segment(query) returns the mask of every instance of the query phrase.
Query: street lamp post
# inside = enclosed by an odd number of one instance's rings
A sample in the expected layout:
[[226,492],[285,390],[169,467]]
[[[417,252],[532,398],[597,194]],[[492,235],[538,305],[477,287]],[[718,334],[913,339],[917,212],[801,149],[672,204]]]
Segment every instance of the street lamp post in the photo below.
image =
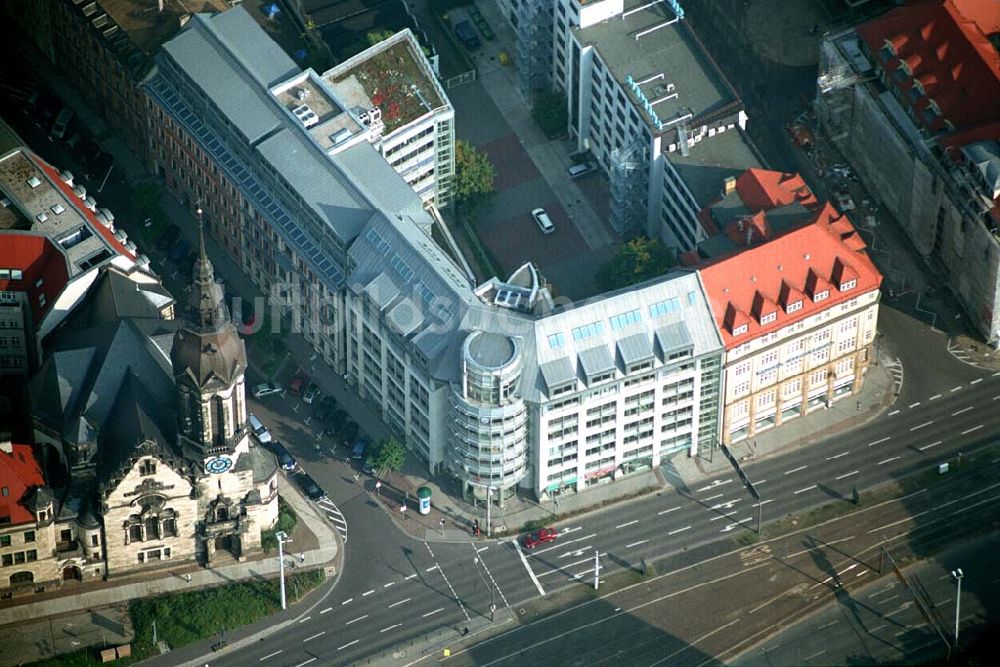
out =
[[954,635],[956,649],[958,645],[959,633],[961,586],[961,585],[964,574],[961,568],[958,568],[952,571],[951,575],[955,578],[957,587],[955,614],[955,622]]
[[283,546],[286,541],[289,542],[288,535],[283,531],[279,531],[275,533],[278,544],[280,598],[282,610],[287,608],[286,600],[285,577],[284,571]]

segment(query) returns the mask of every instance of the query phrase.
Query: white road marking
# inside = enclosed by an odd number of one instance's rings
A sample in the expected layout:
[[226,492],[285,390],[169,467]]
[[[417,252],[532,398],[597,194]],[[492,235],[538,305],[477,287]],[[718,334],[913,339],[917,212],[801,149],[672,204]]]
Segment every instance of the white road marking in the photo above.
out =
[[933,424],[933,420],[910,428],[911,433],[912,432]]
[[882,465],[901,458],[901,456],[894,456],[896,457],[891,457],[882,461],[881,461],[876,465]]
[[439,565],[435,565],[425,569],[427,570],[424,570],[429,573],[437,569],[438,569]]
[[954,417],[974,409],[974,406],[969,406],[967,407],[959,410],[951,414]]
[[719,486],[727,484],[732,482],[732,479],[726,479],[724,480],[715,480],[710,484],[696,491],[698,493],[706,491],[711,490]]
[[347,604],[353,601],[354,598],[352,597],[353,598],[349,598],[341,603],[342,605],[342,606]]
[[[590,534],[586,536],[572,540],[568,540],[540,550],[534,550],[532,555],[536,556],[561,547],[564,548],[568,544],[588,540],[596,536],[596,534]],[[557,558],[563,558],[567,556],[580,551],[580,549],[577,549],[565,552]]]
[[754,484],[755,486],[759,486],[767,482],[767,481],[765,478],[764,480],[760,480],[755,482]]
[[897,409],[892,411],[886,416],[892,416],[896,415],[900,413],[900,411],[901,410]]
[[369,617],[368,616],[367,614],[360,617],[354,619],[345,623],[345,625],[349,625],[354,623],[365,619]]
[[311,616],[307,616],[305,617],[298,620],[298,621],[300,624],[305,622],[311,619]]
[[911,409],[916,407],[920,405],[920,403],[919,401],[909,405],[910,410]]
[[307,660],[303,661],[294,667],[305,667],[303,666],[313,662],[317,659],[316,657],[312,657]]
[[528,563],[526,558],[517,541],[513,540],[511,541],[531,579],[539,592],[539,595],[544,596],[545,592],[535,574]]
[[262,662],[283,652],[281,651],[284,651],[280,649],[276,651],[260,658],[259,661]]
[[969,429],[967,429],[961,432],[961,435],[966,435],[982,428],[984,428],[982,424],[979,425]]
[[872,442],[866,446],[871,447],[887,441],[891,438],[887,437],[886,437]]
[[977,384],[981,382],[982,382],[982,378],[978,378],[973,380],[968,384],[973,385]]
[[794,492],[795,495],[809,491],[818,488],[818,485],[813,485],[808,487],[807,487]]
[[681,509],[681,507],[675,507],[659,512],[658,515],[662,515],[670,513]]
[[321,615],[326,613],[332,610],[332,607],[328,607],[320,611],[320,613]]
[[440,612],[444,610],[444,608],[439,608],[435,610],[422,615],[422,618],[425,618],[431,616]]
[[393,624],[386,628],[382,628],[382,629],[378,631],[380,635],[384,632],[388,632],[394,628],[397,628],[403,624],[401,623],[393,623]]
[[775,501],[774,500],[773,498],[771,499],[765,500],[761,502],[752,504],[752,507],[758,507]]
[[994,396],[992,400],[1000,400],[1000,395],[996,395],[998,396]]
[[837,480],[841,480],[850,477],[854,475],[859,474],[860,470],[857,470],[850,472],[839,476],[835,478]]
[[689,526],[668,532],[668,536],[671,536],[685,531],[690,529],[691,527],[692,526]]
[[784,472],[784,475],[788,475],[805,469],[809,467],[807,465],[803,465],[801,466]]
[[803,662],[806,662],[825,653],[827,651],[824,649],[803,658]]
[[405,580],[409,580],[414,578],[418,576],[418,573],[413,573],[415,574],[408,575],[408,576],[403,579]]
[[370,590],[362,594],[363,598],[364,597],[374,593],[374,590]]
[[710,509],[714,510],[723,509],[731,509],[734,505],[742,500],[741,498],[737,498],[726,502],[713,505]]
[[356,639],[342,646],[338,647],[338,651],[342,650],[353,645],[358,643],[360,641]]
[[647,540],[643,540],[626,545],[625,548],[630,548],[649,542],[648,538]]
[[962,389],[962,386],[957,386],[953,388],[949,391],[952,393],[956,392]]
[[703,502],[707,502],[725,496],[725,493],[720,493],[716,495],[715,495],[705,498],[702,499]]
[[864,570],[855,575],[856,578],[859,578],[868,574],[869,574],[869,570]]
[[476,553],[480,553],[484,552],[489,549],[488,545],[481,548],[477,548],[473,545],[476,551]]
[[[577,561],[560,566],[560,569],[556,570],[550,570],[537,575],[538,578],[559,572],[564,569],[571,568],[584,563],[592,562],[593,555],[587,557]],[[607,556],[607,552],[598,553],[600,557]]]
[[324,630],[303,640],[303,643],[308,642],[325,634],[327,632]]
[[621,524],[615,527],[615,529],[618,529],[626,527],[632,525],[636,524],[640,521],[638,520],[632,520],[634,521],[627,522],[623,524]]
[[390,587],[396,583],[397,582],[389,582],[382,587],[384,588],[386,588]]
[[837,573],[838,575],[842,575],[854,569],[858,566],[858,563],[853,563],[847,567],[843,570]]
[[919,451],[923,451],[931,448],[941,444],[943,442],[939,440],[933,443],[918,448]]
[[389,605],[388,608],[392,608],[410,601],[411,599],[412,598],[407,598],[405,599]]
[[840,458],[849,454],[850,453],[849,451],[845,451],[841,453],[830,457],[826,457],[826,460],[834,460]]
[[710,518],[709,521],[714,521],[722,519],[731,518],[737,515],[738,512],[732,512],[727,514],[719,514]]
[[928,399],[931,400],[935,400],[940,398],[941,396],[941,394],[935,394]]

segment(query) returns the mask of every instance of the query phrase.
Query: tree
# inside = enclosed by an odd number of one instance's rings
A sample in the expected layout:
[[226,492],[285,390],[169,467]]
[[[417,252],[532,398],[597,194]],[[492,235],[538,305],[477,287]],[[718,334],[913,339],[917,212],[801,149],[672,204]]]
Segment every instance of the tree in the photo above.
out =
[[467,142],[460,140],[456,142],[454,192],[456,206],[462,209],[467,213],[471,213],[486,201],[493,192],[493,184],[495,173],[495,169],[487,156]]
[[619,248],[614,258],[599,268],[597,275],[597,281],[602,290],[608,291],[636,284],[666,273],[673,264],[672,252],[659,240],[641,236],[631,239]]
[[535,121],[549,139],[553,139],[564,135],[568,124],[567,99],[565,95],[559,92],[551,91],[544,91],[536,94],[533,101],[532,116]]
[[366,39],[369,46],[373,46],[391,37],[394,33],[387,29],[379,29],[366,33]]
[[375,470],[391,472],[399,472],[404,466],[407,452],[404,443],[396,437],[391,437],[383,441],[378,451],[375,455],[372,461]]

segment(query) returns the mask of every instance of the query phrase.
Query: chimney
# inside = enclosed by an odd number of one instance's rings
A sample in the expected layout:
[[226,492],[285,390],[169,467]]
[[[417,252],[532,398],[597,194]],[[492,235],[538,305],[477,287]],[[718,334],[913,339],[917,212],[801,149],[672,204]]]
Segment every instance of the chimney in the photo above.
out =
[[7,454],[13,454],[13,449],[12,444],[11,435],[10,431],[4,431],[0,433],[0,451],[1,451]]
[[724,179],[724,184],[722,194],[724,197],[736,191],[736,177],[732,176],[729,176]]

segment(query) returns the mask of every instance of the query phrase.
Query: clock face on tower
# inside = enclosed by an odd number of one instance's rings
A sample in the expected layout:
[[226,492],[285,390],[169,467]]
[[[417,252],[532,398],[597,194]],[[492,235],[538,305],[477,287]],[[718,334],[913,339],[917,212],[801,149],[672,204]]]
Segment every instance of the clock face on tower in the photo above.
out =
[[233,466],[233,460],[227,456],[219,456],[206,461],[205,468],[208,473],[214,474],[218,474],[226,472]]

